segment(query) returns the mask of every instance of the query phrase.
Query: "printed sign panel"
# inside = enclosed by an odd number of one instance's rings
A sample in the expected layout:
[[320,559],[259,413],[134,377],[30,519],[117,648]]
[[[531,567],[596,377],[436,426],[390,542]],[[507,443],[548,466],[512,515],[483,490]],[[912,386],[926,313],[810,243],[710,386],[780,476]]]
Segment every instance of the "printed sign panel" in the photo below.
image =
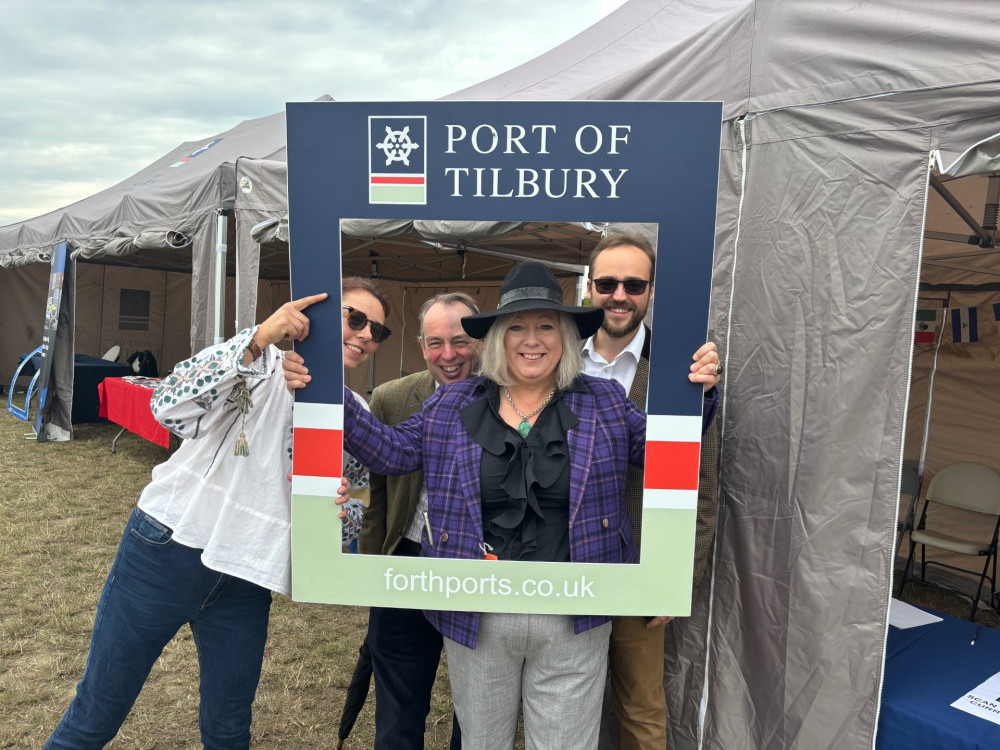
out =
[[39,442],[45,442],[46,438],[44,426],[51,404],[52,371],[55,345],[62,299],[67,253],[67,242],[60,242],[52,247],[52,255],[49,288],[43,329],[41,363],[37,388],[38,403],[33,426]]
[[[361,103],[313,102],[287,106],[290,233],[293,299],[326,291],[331,298],[309,308],[311,337],[298,345],[314,380],[296,395],[293,494],[293,595],[296,600],[431,609],[585,614],[689,614],[703,392],[686,378],[692,354],[706,339],[714,235],[722,108],[720,103],[628,102],[449,102]],[[348,554],[341,551],[339,509],[332,503],[342,472],[344,405],[340,286],[341,220],[397,218],[416,220],[523,222],[639,222],[659,225],[651,347],[642,546],[639,565],[410,558]]]

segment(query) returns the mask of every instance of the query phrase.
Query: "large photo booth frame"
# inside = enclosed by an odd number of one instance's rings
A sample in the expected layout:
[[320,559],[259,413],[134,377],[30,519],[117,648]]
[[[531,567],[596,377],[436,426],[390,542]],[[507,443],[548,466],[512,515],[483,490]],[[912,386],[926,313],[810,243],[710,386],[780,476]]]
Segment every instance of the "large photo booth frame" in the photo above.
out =
[[[714,244],[722,105],[715,102],[580,102],[316,102],[287,104],[289,221],[292,299],[327,291],[330,298],[309,308],[310,336],[295,346],[309,367],[313,382],[295,394],[292,495],[293,598],[299,601],[430,609],[567,614],[688,615],[690,605],[703,399],[702,387],[687,380],[692,353],[706,340]],[[341,221],[351,219],[523,222],[530,221],[640,223],[659,225],[651,342],[646,459],[639,564],[553,563],[360,555],[342,552],[339,507],[333,503],[341,476],[344,405],[343,347],[341,333]]]

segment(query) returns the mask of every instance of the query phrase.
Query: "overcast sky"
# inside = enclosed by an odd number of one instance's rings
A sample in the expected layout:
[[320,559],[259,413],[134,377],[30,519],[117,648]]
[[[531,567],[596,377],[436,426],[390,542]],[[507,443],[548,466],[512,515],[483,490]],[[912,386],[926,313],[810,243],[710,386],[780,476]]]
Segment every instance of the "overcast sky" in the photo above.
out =
[[434,99],[499,74],[544,52],[590,26],[622,4],[622,0],[244,0],[2,0],[0,26],[0,225],[21,221],[67,205],[117,183],[185,141],[198,140],[226,130],[244,120],[281,111],[286,101],[310,101],[326,93],[338,100]]

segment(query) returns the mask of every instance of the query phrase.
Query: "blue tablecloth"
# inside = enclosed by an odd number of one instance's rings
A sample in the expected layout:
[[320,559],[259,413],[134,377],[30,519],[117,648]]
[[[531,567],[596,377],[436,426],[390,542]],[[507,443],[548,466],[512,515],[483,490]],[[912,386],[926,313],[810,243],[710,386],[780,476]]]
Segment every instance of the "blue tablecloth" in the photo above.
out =
[[980,630],[974,646],[970,644],[977,629],[976,623],[935,613],[944,618],[942,622],[903,630],[890,626],[887,644],[887,655],[876,746],[880,750],[996,750],[1000,747],[1000,726],[950,706],[952,702],[1000,671],[1000,632],[984,626]]
[[[113,362],[85,354],[76,354],[74,364],[74,388],[71,420],[73,424],[104,421],[99,416],[100,405],[98,386],[106,377],[121,377],[134,374],[128,365]],[[21,376],[32,376],[41,363],[41,354],[34,356],[21,372]],[[29,353],[22,353],[18,361],[23,361]]]

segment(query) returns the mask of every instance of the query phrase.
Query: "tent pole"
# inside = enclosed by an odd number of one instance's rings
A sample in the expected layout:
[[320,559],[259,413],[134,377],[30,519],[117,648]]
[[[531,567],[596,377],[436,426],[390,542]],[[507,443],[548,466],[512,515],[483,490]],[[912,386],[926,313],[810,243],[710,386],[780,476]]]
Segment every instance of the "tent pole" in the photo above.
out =
[[214,343],[218,344],[224,342],[225,291],[228,219],[228,211],[224,209],[219,209],[217,221],[217,236],[215,262],[215,280]]
[[[235,259],[234,268],[235,274],[233,322],[234,320],[234,333],[238,333],[241,330],[240,325],[241,278],[240,231],[240,221],[238,217],[236,218],[235,239]],[[259,244],[258,246],[258,256],[259,254]]]
[[915,511],[921,490],[924,475],[926,456],[929,438],[929,429],[932,412],[934,382],[938,365],[940,344],[943,338],[945,324],[947,320],[948,306],[943,307],[941,330],[936,337],[934,357],[929,378],[927,402],[921,442],[921,448],[918,462],[916,483],[903,524],[899,532],[896,550],[897,557],[902,546],[904,534],[913,530],[915,518]]
[[934,357],[929,380],[927,406],[925,412],[925,416],[921,448],[918,466],[918,491],[924,475],[929,436],[929,427],[932,413],[934,381],[938,367],[940,345],[944,334],[944,326],[947,319],[948,307],[943,308],[942,330],[937,338]]

